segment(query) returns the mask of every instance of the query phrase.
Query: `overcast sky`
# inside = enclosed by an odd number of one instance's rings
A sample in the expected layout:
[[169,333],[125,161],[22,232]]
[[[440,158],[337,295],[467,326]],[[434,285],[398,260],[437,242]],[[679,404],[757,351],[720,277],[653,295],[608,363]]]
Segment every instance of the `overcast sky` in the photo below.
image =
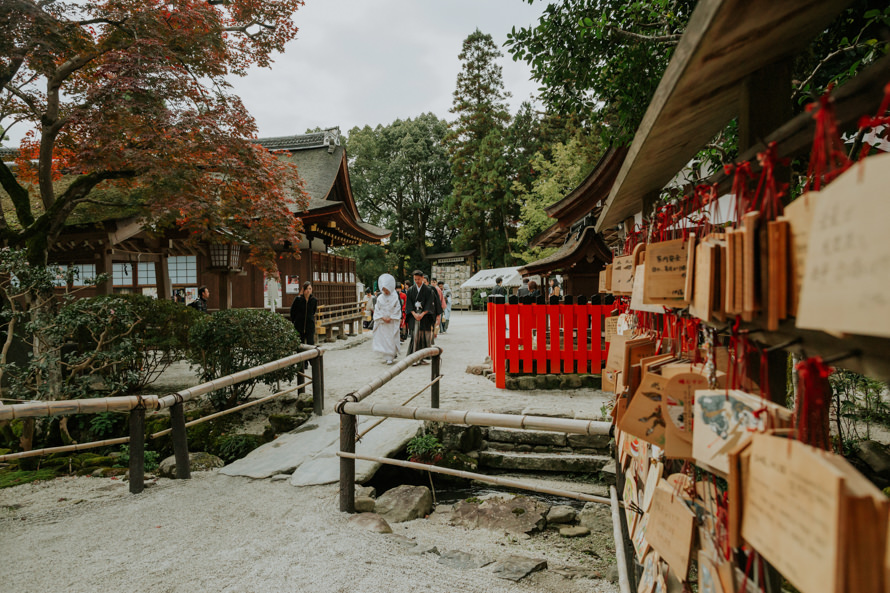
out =
[[[514,62],[502,47],[511,28],[536,24],[545,4],[540,1],[531,6],[524,0],[307,0],[294,16],[299,30],[297,38],[289,43],[284,53],[275,55],[271,69],[252,69],[246,77],[232,78],[234,88],[256,120],[260,137],[300,134],[311,128],[339,126],[344,135],[355,126],[386,124],[430,112],[443,119],[453,119],[449,111],[461,62],[458,58],[463,40],[477,28],[491,36],[504,55],[501,59],[505,90],[513,94],[509,101],[512,114],[535,93],[537,85],[531,82],[525,62]],[[17,146],[26,129],[22,124],[12,128],[7,146]]]
[[[524,0],[308,0],[294,17],[300,32],[283,54],[277,56],[271,69],[254,69],[244,78],[233,80],[236,92],[256,119],[260,137],[300,134],[311,128],[339,126],[345,134],[354,126],[386,124],[430,112],[444,119],[451,119],[450,109],[457,75],[462,65],[458,58],[463,40],[477,28],[493,37],[496,44],[502,46],[511,28],[535,24],[545,4],[538,2],[531,6]],[[537,85],[529,81],[529,70],[524,62],[516,62],[502,49],[504,56],[501,60],[505,87],[513,95],[509,100],[512,113],[535,92]]]

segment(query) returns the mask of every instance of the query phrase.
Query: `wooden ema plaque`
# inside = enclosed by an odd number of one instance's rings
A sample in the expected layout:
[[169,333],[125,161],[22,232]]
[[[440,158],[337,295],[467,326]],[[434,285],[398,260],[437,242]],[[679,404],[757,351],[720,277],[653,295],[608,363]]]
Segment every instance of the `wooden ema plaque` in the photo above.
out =
[[882,560],[886,553],[886,536],[890,501],[843,458],[799,442],[757,433],[752,439],[742,522],[742,537],[796,587],[807,593],[848,593],[886,590]]
[[667,382],[666,378],[654,373],[645,373],[638,388],[629,403],[627,409],[618,424],[618,428],[622,431],[661,448],[665,447],[665,422],[662,411],[663,392]]
[[761,282],[758,273],[759,268],[758,263],[760,256],[759,235],[760,213],[755,211],[744,214],[742,231],[743,247],[742,282],[742,299],[741,308],[745,321],[751,321],[754,317],[754,313],[760,310],[760,292]]
[[637,265],[635,269],[633,284],[633,289],[629,309],[639,311],[657,313],[664,313],[664,305],[656,305],[644,304],[645,276],[645,265]]
[[818,458],[801,443],[769,436],[757,435],[752,439],[741,536],[796,587],[807,593],[835,593],[842,590],[841,551],[838,546],[840,531],[842,479],[836,472],[820,463]]
[[884,337],[890,337],[890,274],[887,267],[890,262],[890,242],[887,238],[888,203],[887,190],[890,185],[890,152],[870,157],[846,171],[815,196],[809,196],[815,203],[806,259],[806,266],[797,315],[797,327]]
[[672,487],[662,479],[654,493],[647,528],[647,538],[649,543],[667,564],[672,572],[682,581],[686,580],[689,568],[695,525],[695,516],[688,508],[680,496],[675,495]]
[[689,263],[689,255],[688,251],[691,247],[691,240],[677,239],[658,243],[650,244],[647,249],[645,263],[645,272],[646,280],[644,288],[643,303],[653,305],[662,305],[674,307],[684,307],[689,303],[686,299],[687,273],[687,267]]
[[786,220],[780,219],[775,221],[771,221],[767,224],[768,246],[767,268],[768,272],[767,288],[765,301],[767,329],[772,332],[779,328],[779,322],[788,317],[789,303],[789,225]]
[[706,240],[696,244],[695,253],[695,264],[693,278],[693,294],[690,306],[690,314],[705,321],[711,321],[714,317],[714,307],[719,298],[719,247]]
[[790,265],[789,275],[791,276],[789,306],[789,315],[796,316],[800,293],[806,266],[806,256],[816,197],[816,191],[805,194],[784,208],[783,219],[789,223]]
[[628,295],[632,294],[633,285],[634,257],[631,253],[630,255],[618,256],[614,258],[612,271],[611,290],[613,294]]
[[601,271],[599,275],[599,293],[611,293],[611,286],[612,264],[607,264],[604,270]]
[[692,450],[693,440],[692,423],[696,390],[708,389],[708,381],[706,377],[697,373],[684,372],[670,378],[664,390],[662,406],[666,426],[665,431],[665,457],[670,458],[692,460]]

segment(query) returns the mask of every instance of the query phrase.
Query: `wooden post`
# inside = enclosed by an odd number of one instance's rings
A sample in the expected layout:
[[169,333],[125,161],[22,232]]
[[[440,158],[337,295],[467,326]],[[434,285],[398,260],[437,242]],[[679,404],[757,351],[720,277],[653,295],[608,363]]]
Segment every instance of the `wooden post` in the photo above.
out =
[[[431,385],[431,408],[439,408],[440,382],[436,382]],[[431,372],[431,380],[435,380],[440,374],[440,360],[441,354],[437,354],[432,357]]]
[[160,258],[155,264],[156,279],[158,290],[158,298],[162,300],[170,300],[172,297],[172,285],[169,273],[168,260],[168,255],[165,249]]
[[318,416],[324,415],[324,385],[323,362],[323,357],[320,350],[319,356],[310,360],[312,371],[313,412]]
[[179,479],[190,479],[190,464],[184,413],[183,402],[179,402],[170,407],[170,413],[173,445],[176,464],[176,477]]
[[113,294],[113,266],[111,250],[105,247],[97,254],[99,259],[97,265],[97,274],[108,274],[107,281],[97,284],[97,293],[101,295],[109,295]]
[[131,410],[129,418],[130,439],[129,448],[129,489],[132,494],[138,494],[142,492],[144,488],[144,456],[145,434],[144,428],[145,410],[142,406]]
[[[340,512],[355,513],[355,460],[340,456],[339,506]],[[356,416],[340,413],[340,451],[355,454]]]
[[231,276],[225,272],[219,272],[219,287],[218,308],[221,310],[227,310],[232,308],[232,303]]

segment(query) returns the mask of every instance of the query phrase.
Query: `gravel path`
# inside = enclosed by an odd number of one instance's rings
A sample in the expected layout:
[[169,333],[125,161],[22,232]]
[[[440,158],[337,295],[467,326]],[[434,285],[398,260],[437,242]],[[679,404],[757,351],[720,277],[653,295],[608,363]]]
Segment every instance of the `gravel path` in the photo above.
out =
[[[516,584],[496,577],[488,568],[461,571],[438,564],[436,555],[410,556],[395,538],[357,530],[346,523],[348,516],[337,511],[337,485],[296,488],[284,481],[252,480],[198,472],[191,481],[155,480],[141,495],[130,495],[123,481],[97,478],[64,478],[0,490],[0,556],[3,560],[2,590],[23,593],[117,591],[187,592],[206,591],[239,592],[453,592],[549,591],[594,593],[618,590],[608,580],[593,578],[568,579],[551,570],[534,574]],[[511,411],[531,407],[545,411],[570,411],[580,416],[598,414],[604,396],[595,390],[509,392],[496,389],[490,380],[463,372],[467,364],[481,362],[486,351],[484,317],[477,313],[454,313],[450,331],[437,341],[444,349],[441,400],[442,408]],[[493,532],[455,528],[434,519],[392,525],[395,532],[441,550],[458,549],[495,559],[509,554],[546,558],[551,568],[567,565],[604,573],[608,563],[591,557],[593,536],[569,541],[549,532],[526,539]],[[364,384],[384,369],[367,343],[354,339],[336,344],[325,356],[326,408],[331,409],[336,398]],[[387,401],[401,401],[429,380],[429,366],[411,368],[372,397]],[[179,366],[162,378],[166,385],[188,384],[188,368]]]

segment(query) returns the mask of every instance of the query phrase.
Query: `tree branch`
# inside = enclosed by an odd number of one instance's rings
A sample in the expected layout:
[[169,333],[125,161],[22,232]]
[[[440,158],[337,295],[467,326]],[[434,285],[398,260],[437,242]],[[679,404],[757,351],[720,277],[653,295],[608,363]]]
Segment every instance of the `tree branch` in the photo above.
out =
[[841,54],[863,47],[868,45],[864,43],[857,43],[852,45],[839,49],[825,56],[816,66],[807,78],[799,84],[792,95],[792,100],[801,95],[804,87],[811,82],[819,71],[827,62]]
[[[19,223],[24,227],[30,226],[35,220],[32,213],[29,193],[17,180],[5,163],[0,158],[0,185],[9,195],[13,203]],[[6,221],[4,216],[4,227]]]
[[676,45],[683,35],[678,34],[672,34],[657,36],[649,36],[640,34],[610,26],[609,30],[618,35],[631,39],[649,42],[660,43],[668,45]]

